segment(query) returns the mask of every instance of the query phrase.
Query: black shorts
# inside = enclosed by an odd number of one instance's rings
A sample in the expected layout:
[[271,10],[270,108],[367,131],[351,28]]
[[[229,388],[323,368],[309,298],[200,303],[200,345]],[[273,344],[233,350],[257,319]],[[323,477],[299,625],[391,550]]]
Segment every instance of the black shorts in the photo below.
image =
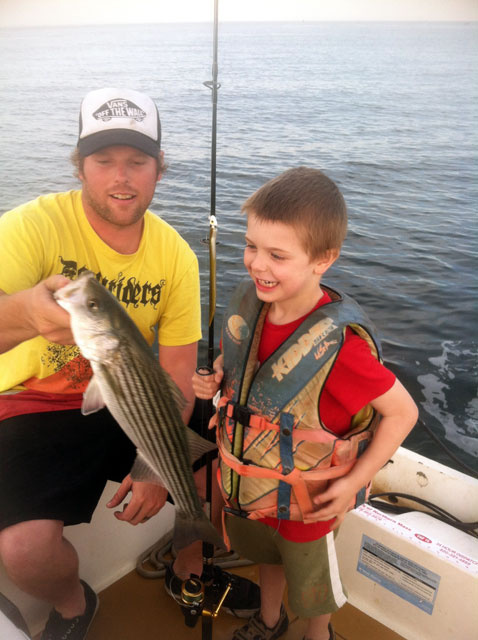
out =
[[0,530],[17,523],[34,519],[52,519],[62,521],[67,525],[89,522],[108,479],[121,482],[131,469],[136,455],[136,448],[106,409],[84,417],[79,409],[16,416],[0,422]]

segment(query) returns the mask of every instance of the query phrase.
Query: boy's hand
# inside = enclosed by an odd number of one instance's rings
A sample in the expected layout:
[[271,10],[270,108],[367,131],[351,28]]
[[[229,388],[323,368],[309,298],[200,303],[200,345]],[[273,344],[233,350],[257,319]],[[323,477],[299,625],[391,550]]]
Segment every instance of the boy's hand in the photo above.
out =
[[223,365],[223,357],[221,353],[215,361],[213,365],[214,373],[207,375],[202,375],[196,372],[194,374],[192,378],[192,385],[196,397],[206,400],[212,399],[220,388],[224,374]]
[[322,493],[313,499],[314,503],[319,506],[318,510],[314,513],[314,521],[327,521],[336,518],[330,527],[332,531],[341,524],[348,511],[352,509],[355,502],[355,497],[359,489],[354,486],[346,476],[330,481],[328,488]]
[[371,401],[371,405],[382,417],[371,442],[365,451],[357,460],[354,466],[347,475],[331,481],[326,491],[316,497],[314,501],[318,508],[314,515],[314,519],[326,521],[331,518],[337,518],[332,528],[337,528],[347,511],[353,508],[357,492],[369,482],[380,469],[392,456],[416,423],[418,416],[418,410],[412,398],[397,379],[393,386],[381,396]]

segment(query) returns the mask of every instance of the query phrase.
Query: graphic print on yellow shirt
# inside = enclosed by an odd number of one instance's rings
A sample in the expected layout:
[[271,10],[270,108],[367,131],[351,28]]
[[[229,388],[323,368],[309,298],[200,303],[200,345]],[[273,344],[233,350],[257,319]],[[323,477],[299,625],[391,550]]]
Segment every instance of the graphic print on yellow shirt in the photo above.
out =
[[[29,288],[53,274],[61,274],[73,280],[84,270],[92,271],[100,282],[117,298],[135,322],[148,343],[152,345],[157,331],[159,345],[178,346],[195,342],[201,338],[198,264],[196,257],[184,239],[166,222],[149,211],[145,213],[143,236],[138,250],[132,255],[119,254],[103,242],[90,226],[83,209],[80,190],[44,196],[4,214],[0,219],[0,253],[2,264],[0,275],[0,289],[9,294]],[[78,347],[70,345],[65,346],[49,342],[39,335],[0,355],[0,392],[15,389],[33,389],[41,391],[61,393],[79,393],[85,389],[91,374],[89,363],[80,355]]]

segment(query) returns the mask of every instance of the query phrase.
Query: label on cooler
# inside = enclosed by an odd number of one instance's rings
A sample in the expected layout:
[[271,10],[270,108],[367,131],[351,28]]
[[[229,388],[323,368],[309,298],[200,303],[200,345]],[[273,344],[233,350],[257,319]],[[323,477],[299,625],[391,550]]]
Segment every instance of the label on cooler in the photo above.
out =
[[357,571],[427,613],[432,614],[440,582],[440,576],[364,534],[363,534],[358,562]]

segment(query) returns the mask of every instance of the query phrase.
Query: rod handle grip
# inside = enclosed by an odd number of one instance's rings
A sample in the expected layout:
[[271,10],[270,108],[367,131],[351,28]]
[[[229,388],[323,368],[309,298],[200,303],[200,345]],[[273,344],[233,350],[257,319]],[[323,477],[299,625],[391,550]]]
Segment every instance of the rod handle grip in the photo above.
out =
[[196,373],[201,376],[206,376],[210,375],[214,373],[214,369],[211,367],[207,365],[201,365],[196,368]]

